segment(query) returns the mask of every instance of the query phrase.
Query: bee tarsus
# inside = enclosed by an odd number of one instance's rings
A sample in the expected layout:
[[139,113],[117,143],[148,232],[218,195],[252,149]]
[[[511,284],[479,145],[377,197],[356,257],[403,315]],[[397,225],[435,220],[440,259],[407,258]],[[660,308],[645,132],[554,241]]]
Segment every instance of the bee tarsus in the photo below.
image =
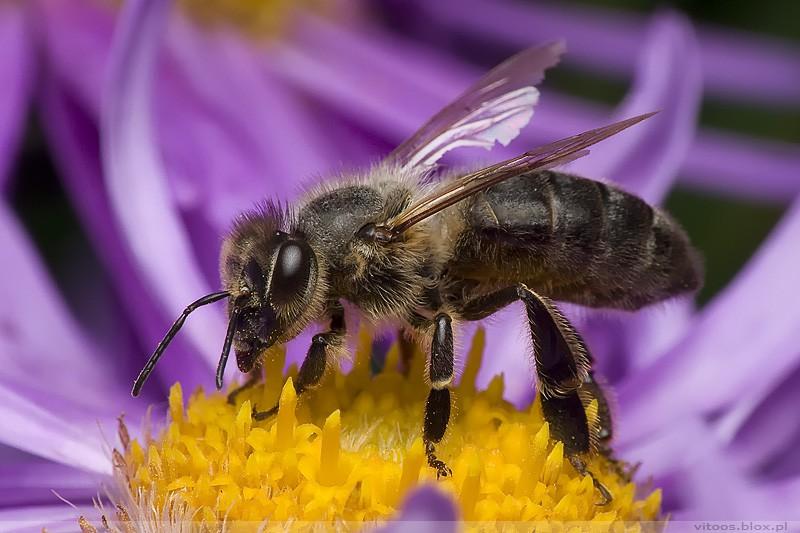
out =
[[263,421],[267,420],[271,418],[277,414],[279,409],[279,405],[277,404],[269,409],[265,411],[259,411],[256,405],[253,405],[252,409],[251,416],[254,421]]
[[596,477],[592,472],[587,469],[586,464],[579,456],[571,455],[569,458],[571,464],[578,474],[591,477],[593,485],[600,495],[602,499],[595,505],[600,506],[605,506],[610,504],[613,500],[613,496],[606,486],[600,481]]
[[431,442],[425,442],[425,450],[429,467],[433,468],[437,473],[437,479],[452,476],[452,469],[447,466],[445,462],[437,458],[435,454],[435,445]]
[[236,405],[236,399],[241,393],[256,385],[262,378],[261,368],[255,369],[249,373],[248,378],[243,384],[229,392],[227,396],[227,403],[230,405]]

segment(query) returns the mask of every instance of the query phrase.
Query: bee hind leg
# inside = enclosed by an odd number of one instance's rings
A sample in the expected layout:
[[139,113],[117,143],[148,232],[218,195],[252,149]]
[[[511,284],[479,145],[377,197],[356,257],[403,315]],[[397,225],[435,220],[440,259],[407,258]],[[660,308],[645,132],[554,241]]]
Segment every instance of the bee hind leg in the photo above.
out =
[[[531,330],[540,399],[544,417],[549,424],[551,436],[564,443],[564,452],[579,475],[589,475],[601,498],[599,505],[608,505],[613,499],[608,489],[588,470],[582,457],[594,453],[597,449],[601,432],[607,431],[610,438],[610,416],[607,409],[607,401],[602,391],[593,378],[591,370],[592,359],[582,338],[552,302],[520,283],[516,289],[519,299],[523,301]],[[598,401],[598,415],[595,420],[589,420],[586,408],[593,399]]]
[[612,409],[603,384],[596,379],[593,372],[589,370],[587,378],[583,383],[581,389],[588,399],[595,399],[598,403],[596,431],[597,439],[597,451],[607,459],[616,474],[626,482],[630,482],[635,475],[641,463],[630,464],[615,457],[611,444],[613,437],[613,426]]
[[[601,505],[611,501],[611,494],[586,467],[582,457],[596,453],[598,446],[611,438],[611,422],[606,399],[601,388],[594,380],[591,370],[592,359],[581,337],[551,301],[522,284],[460,302],[457,307],[460,316],[467,320],[481,320],[517,300],[524,302],[533,342],[538,392],[544,417],[548,423],[552,437],[563,443],[565,453],[581,475],[590,475],[601,498]],[[589,401],[598,399],[598,419],[589,421],[586,410]]]
[[592,472],[588,470],[586,464],[582,458],[577,455],[570,455],[568,458],[573,467],[580,476],[589,476],[592,480],[595,490],[597,490],[600,495],[601,499],[596,505],[603,506],[610,504],[612,502],[613,498],[609,490]]

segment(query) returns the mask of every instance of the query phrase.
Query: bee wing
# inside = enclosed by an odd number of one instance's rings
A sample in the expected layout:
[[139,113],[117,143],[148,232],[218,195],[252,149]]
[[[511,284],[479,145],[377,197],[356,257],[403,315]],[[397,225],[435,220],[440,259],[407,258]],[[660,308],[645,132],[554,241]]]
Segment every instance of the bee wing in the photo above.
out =
[[444,183],[422,198],[414,202],[401,213],[383,225],[392,235],[398,235],[419,222],[468,197],[505,180],[526,172],[554,167],[579,158],[589,153],[589,147],[655,114],[651,112],[578,134],[535,149],[516,157],[468,174],[451,181]]
[[506,146],[531,119],[534,107],[539,101],[539,91],[533,86],[543,79],[545,70],[558,62],[565,48],[563,42],[555,42],[525,50],[508,59],[487,73],[456,100],[437,113],[416,132],[393,151],[387,158],[390,163],[406,168],[418,166],[427,167],[434,165],[446,152],[461,146],[479,146],[490,150],[496,141]]

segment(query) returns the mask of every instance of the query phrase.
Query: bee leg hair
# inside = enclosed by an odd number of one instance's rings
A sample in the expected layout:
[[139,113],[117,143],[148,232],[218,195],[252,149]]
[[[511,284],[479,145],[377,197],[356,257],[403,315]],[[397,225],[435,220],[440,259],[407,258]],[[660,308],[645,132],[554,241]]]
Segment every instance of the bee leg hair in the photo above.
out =
[[[564,443],[564,451],[569,457],[581,461],[579,455],[593,452],[603,436],[610,440],[611,434],[611,419],[606,398],[601,388],[594,380],[591,370],[591,357],[581,337],[550,300],[539,295],[523,284],[517,285],[461,302],[456,309],[463,320],[480,320],[496,312],[516,300],[520,300],[524,303],[531,329],[539,395],[545,420],[548,422],[552,437]],[[598,419],[599,429],[587,419],[585,398],[597,398],[599,406]],[[603,500],[610,500],[611,496],[607,489],[594,483]]]
[[593,399],[597,399],[598,405],[597,439],[601,449],[607,447],[613,437],[613,424],[609,402],[603,387],[596,379],[592,370],[589,370],[587,376],[584,380],[581,388],[589,393]]
[[[312,343],[303,362],[299,371],[295,385],[295,389],[298,396],[319,384],[324,374],[333,351],[341,349],[344,344],[346,331],[344,317],[344,311],[341,305],[337,302],[329,308],[331,319],[329,331],[315,335],[312,339]],[[277,414],[279,405],[277,404],[267,411],[258,411],[254,406],[252,415],[254,420],[265,420]]]
[[[608,489],[589,472],[581,455],[590,454],[595,451],[599,434],[596,424],[589,421],[586,411],[587,402],[595,398],[607,408],[606,398],[590,373],[592,360],[582,338],[551,301],[539,295],[520,283],[517,287],[517,294],[525,305],[531,331],[541,403],[544,417],[550,427],[551,436],[564,443],[564,451],[579,474],[591,476],[595,489],[600,493],[601,499],[599,505],[607,505],[613,498]],[[610,416],[605,408],[605,415],[598,416],[610,429]]]
[[436,470],[438,478],[452,476],[452,471],[442,460],[438,459],[435,453],[435,445],[441,441],[445,434],[450,417],[451,409],[451,398],[449,386],[452,381],[454,372],[454,355],[452,326],[450,316],[445,313],[439,313],[433,320],[434,327],[430,361],[428,370],[431,387],[425,406],[424,425],[423,435],[428,465]]

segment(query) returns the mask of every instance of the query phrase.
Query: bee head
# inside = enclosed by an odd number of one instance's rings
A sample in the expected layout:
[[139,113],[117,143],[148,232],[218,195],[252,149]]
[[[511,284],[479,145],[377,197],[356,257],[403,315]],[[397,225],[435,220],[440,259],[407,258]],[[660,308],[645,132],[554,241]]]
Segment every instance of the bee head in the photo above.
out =
[[319,282],[319,269],[317,257],[303,234],[284,232],[285,218],[275,209],[262,209],[241,218],[223,245],[221,257],[221,275],[223,286],[230,295],[228,306],[229,330],[239,369],[244,373],[252,370],[262,352],[277,343],[283,343],[295,337],[322,311],[322,297]]
[[230,350],[234,347],[239,368],[244,372],[252,370],[262,352],[274,344],[292,339],[323,311],[326,284],[321,281],[317,257],[303,234],[288,233],[280,229],[288,226],[285,214],[274,205],[268,204],[259,210],[242,216],[224,242],[221,255],[221,276],[224,290],[205,295],[187,306],[169,330],[147,362],[134,383],[132,395],[137,396],[159,360],[190,314],[200,307],[228,298],[228,327],[216,374],[216,387],[221,390],[224,371]]

